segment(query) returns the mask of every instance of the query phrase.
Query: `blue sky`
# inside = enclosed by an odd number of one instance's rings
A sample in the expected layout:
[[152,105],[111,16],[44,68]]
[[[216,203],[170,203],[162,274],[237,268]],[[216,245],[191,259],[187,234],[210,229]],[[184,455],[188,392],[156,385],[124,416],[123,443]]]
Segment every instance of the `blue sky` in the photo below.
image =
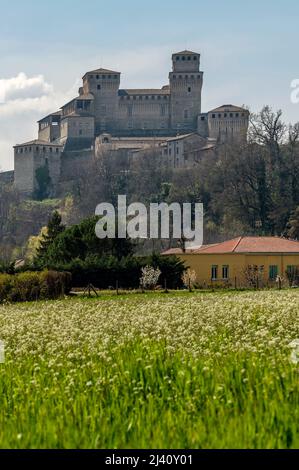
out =
[[81,78],[85,71],[101,66],[122,71],[122,87],[160,87],[166,83],[171,66],[171,53],[187,48],[201,53],[201,67],[204,72],[203,111],[222,104],[231,103],[248,106],[255,112],[265,104],[282,109],[287,122],[299,122],[299,106],[290,102],[290,82],[299,77],[298,38],[299,2],[294,0],[277,1],[264,0],[245,2],[232,0],[220,1],[184,0],[144,1],[58,0],[45,1],[37,0],[0,0],[1,10],[0,53],[0,86],[4,84],[10,99],[0,106],[0,169],[9,169],[13,167],[12,145],[35,137],[36,129],[35,121],[63,104],[64,100],[75,96]]

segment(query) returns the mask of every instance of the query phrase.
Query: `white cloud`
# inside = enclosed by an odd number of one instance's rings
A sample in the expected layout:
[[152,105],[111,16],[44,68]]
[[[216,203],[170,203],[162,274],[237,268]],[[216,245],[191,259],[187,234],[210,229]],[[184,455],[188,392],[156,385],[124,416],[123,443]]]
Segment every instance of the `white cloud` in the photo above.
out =
[[13,145],[36,138],[37,134],[37,126],[36,121],[40,119],[45,115],[51,112],[57,111],[63,104],[77,95],[79,84],[78,79],[71,88],[65,92],[54,89],[53,85],[49,84],[42,75],[29,77],[24,73],[19,73],[16,77],[12,77],[7,79],[0,79],[0,171],[13,169]]

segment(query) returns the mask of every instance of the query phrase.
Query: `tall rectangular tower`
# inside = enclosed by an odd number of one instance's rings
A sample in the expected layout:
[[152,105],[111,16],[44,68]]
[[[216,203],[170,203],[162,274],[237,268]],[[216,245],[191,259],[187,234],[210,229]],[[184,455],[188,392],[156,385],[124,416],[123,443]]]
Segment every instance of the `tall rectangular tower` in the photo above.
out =
[[118,96],[120,81],[120,74],[121,73],[101,68],[87,73],[83,78],[83,90],[84,94],[93,94],[94,98],[94,109],[96,134],[107,131],[113,132],[117,126],[118,112],[119,96]]
[[171,128],[178,132],[195,131],[197,128],[197,122],[198,116],[201,112],[201,96],[203,81],[203,72],[200,71],[200,54],[186,50],[172,55],[173,71],[169,73],[170,91],[170,116]]

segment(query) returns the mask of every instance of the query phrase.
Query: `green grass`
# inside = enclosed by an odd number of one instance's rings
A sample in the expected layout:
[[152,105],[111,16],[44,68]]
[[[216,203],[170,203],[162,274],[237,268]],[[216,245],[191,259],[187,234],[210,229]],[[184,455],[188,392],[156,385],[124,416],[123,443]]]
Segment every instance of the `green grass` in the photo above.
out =
[[68,299],[60,301],[0,306],[0,337],[6,345],[6,362],[0,365],[0,448],[299,448],[299,381],[298,366],[290,361],[289,342],[299,337],[298,293],[294,291],[273,291],[269,292],[252,292],[196,294],[133,294],[117,297],[107,293],[99,299]]

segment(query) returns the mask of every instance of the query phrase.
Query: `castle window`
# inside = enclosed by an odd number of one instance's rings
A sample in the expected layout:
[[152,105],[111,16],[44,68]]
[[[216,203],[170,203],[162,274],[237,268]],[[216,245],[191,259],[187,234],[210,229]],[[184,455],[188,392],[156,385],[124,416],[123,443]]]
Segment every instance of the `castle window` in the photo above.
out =
[[192,60],[191,59],[191,56],[188,56],[188,61]]
[[185,57],[184,55],[182,58],[182,59],[184,62],[186,58]]
[[118,75],[114,75],[114,79],[117,79],[118,77]]
[[182,77],[183,76],[179,75],[179,79],[182,79]]
[[188,117],[188,110],[184,110],[184,118],[187,119]]
[[194,75],[191,75],[191,79],[194,79]]
[[224,118],[228,117],[227,116],[227,113],[224,113]]
[[167,100],[167,96],[164,96],[164,100]]
[[197,59],[196,55],[195,57],[194,55],[193,60],[196,61]]
[[102,79],[105,79],[106,77],[106,75],[102,75]]
[[178,56],[176,56],[176,61],[179,61],[180,57]]
[[96,75],[96,79],[99,79],[101,77],[98,75]]
[[83,102],[82,101],[78,101],[77,104],[77,108],[79,109],[83,109]]
[[155,98],[154,94],[151,98],[153,101]]
[[111,79],[111,75],[108,75],[108,79]]
[[202,116],[201,119],[201,121],[205,121],[205,116]]
[[188,93],[191,93],[191,87],[188,87]]
[[43,146],[43,152],[47,151],[46,150],[45,146],[44,148]]
[[239,113],[236,113],[236,117],[239,117]]
[[185,79],[187,80],[189,78],[188,75],[185,75]]
[[29,147],[29,151],[31,152],[32,151],[32,147]]
[[136,100],[136,96],[133,96],[133,100]]
[[149,98],[149,96],[146,95],[145,98],[147,101]]
[[158,96],[158,100],[161,100],[161,96],[159,94]]
[[93,75],[90,75],[90,79],[93,79]]
[[36,147],[36,151],[38,152],[39,151],[39,147]]
[[176,75],[173,75],[173,79],[176,79]]
[[221,118],[221,114],[218,114],[218,118]]
[[56,153],[58,153],[59,149],[57,147],[56,149]]
[[216,116],[215,114],[212,114],[212,115],[213,120]]
[[101,89],[101,85],[97,85],[97,89],[100,90]]
[[50,152],[51,154],[53,150],[51,146],[50,148]]
[[230,113],[230,117],[232,118],[233,117],[233,113]]

